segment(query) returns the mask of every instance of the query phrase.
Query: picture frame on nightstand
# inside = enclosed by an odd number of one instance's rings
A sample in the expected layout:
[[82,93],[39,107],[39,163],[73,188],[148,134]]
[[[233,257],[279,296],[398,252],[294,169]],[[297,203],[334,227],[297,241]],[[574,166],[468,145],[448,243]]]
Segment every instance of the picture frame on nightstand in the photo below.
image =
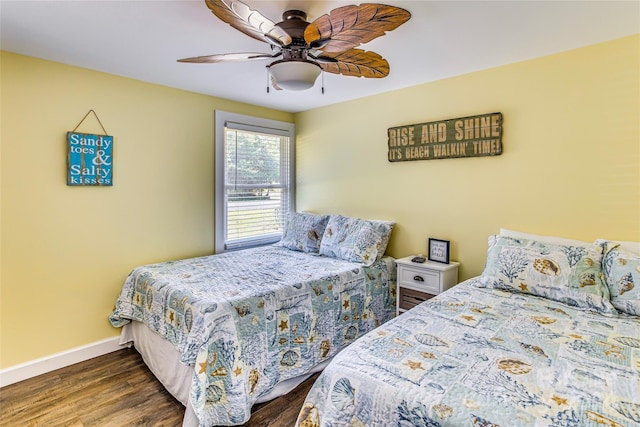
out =
[[428,260],[430,261],[442,263],[449,264],[450,260],[450,241],[432,238],[428,238]]

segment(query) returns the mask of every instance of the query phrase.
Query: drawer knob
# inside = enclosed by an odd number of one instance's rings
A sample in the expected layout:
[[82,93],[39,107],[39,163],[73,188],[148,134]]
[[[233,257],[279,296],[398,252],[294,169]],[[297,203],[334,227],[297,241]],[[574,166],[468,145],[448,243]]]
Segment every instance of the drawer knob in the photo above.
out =
[[424,278],[418,275],[417,275],[413,277],[414,282],[415,281],[424,282]]

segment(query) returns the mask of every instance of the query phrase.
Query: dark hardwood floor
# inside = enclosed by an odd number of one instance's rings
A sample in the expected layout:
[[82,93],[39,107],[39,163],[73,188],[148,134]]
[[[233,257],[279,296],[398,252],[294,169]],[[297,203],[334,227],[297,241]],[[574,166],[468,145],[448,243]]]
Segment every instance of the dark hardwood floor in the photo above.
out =
[[[133,349],[124,349],[8,386],[0,388],[0,426],[66,426],[73,427],[106,426],[120,427],[127,426],[181,426],[185,408],[166,391],[144,364],[139,354]],[[289,394],[268,402],[253,406],[251,418],[243,427],[260,427],[293,426],[306,394],[319,374],[315,374]]]

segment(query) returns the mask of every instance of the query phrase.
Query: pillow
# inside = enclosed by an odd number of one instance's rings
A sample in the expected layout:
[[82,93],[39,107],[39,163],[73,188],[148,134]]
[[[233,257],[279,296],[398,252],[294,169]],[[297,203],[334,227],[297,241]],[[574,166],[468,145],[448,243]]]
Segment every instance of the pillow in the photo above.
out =
[[636,255],[640,254],[640,242],[626,241],[613,241],[606,239],[597,239],[596,242],[601,242],[607,244],[607,250],[610,250],[617,246],[621,249],[623,249],[632,254]]
[[377,221],[346,217],[339,215],[331,215],[322,238],[320,248],[320,254],[353,262],[361,263],[367,266],[372,264],[383,256],[389,241],[395,223],[387,221]]
[[592,244],[588,247],[563,245],[527,239],[519,239],[503,236],[490,236],[486,266],[478,283],[479,287],[495,288],[540,296],[567,304],[576,308],[598,312],[602,314],[612,315],[617,313],[610,301],[609,289],[602,280],[603,274],[601,267],[603,245]]
[[[580,246],[587,247],[593,244],[585,241],[569,239],[561,237],[549,236],[526,233],[502,228],[500,230],[500,235],[503,236],[517,238],[522,238],[544,242],[560,244],[570,246]],[[620,248],[624,249],[635,254],[640,254],[640,242],[630,241],[610,241],[608,242],[619,243]],[[597,241],[609,241],[606,239],[597,239]]]
[[634,254],[640,254],[640,242],[626,241],[621,241],[619,242],[615,242],[620,244],[620,248],[625,250]]
[[604,272],[605,281],[609,289],[611,302],[614,307],[620,311],[635,316],[640,316],[640,254],[635,254],[626,250],[617,243],[609,241],[605,243],[605,255],[602,263]]
[[328,215],[318,215],[310,213],[303,213],[290,212],[287,219],[282,238],[275,246],[279,246],[298,251],[309,253],[319,253],[320,245],[329,217]]
[[518,239],[523,239],[534,240],[547,243],[551,243],[569,246],[588,247],[592,246],[594,244],[589,242],[565,238],[561,237],[532,234],[501,228],[500,233],[501,236],[510,237]]

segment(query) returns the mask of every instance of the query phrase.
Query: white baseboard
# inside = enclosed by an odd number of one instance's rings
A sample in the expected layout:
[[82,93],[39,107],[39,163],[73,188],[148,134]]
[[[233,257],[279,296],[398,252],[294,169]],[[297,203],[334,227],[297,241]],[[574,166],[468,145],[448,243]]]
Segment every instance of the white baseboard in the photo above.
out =
[[59,353],[1,370],[0,371],[0,388],[27,379],[68,366],[124,348],[126,347],[119,344],[119,337],[114,337]]

